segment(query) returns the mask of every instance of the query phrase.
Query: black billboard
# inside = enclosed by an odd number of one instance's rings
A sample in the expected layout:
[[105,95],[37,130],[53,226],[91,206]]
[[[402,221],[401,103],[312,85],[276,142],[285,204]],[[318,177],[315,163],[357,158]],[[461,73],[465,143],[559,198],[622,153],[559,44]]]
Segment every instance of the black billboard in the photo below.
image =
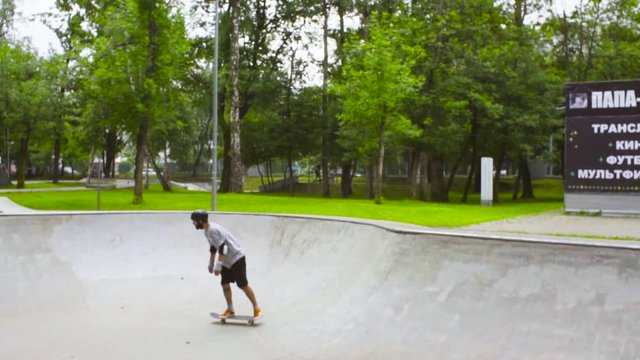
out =
[[583,83],[570,83],[565,86],[566,108],[565,135],[565,192],[600,192],[619,193],[640,192],[640,80],[622,81]]

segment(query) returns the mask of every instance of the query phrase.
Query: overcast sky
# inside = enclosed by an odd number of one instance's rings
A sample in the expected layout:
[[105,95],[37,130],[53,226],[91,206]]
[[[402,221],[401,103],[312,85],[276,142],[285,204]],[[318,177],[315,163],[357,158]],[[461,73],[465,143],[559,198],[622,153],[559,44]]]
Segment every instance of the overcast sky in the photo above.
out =
[[[60,52],[61,48],[58,40],[54,32],[37,19],[35,15],[53,11],[55,4],[55,0],[15,0],[16,10],[17,15],[14,24],[17,38],[30,38],[31,44],[38,50],[41,55],[47,55],[52,50]],[[191,0],[184,0],[185,3],[190,3]]]
[[[15,0],[16,9],[17,15],[14,23],[16,34],[18,38],[30,38],[33,46],[38,50],[41,55],[46,55],[51,50],[58,52],[60,51],[60,46],[55,34],[40,21],[34,18],[34,15],[53,10],[55,0]],[[554,0],[554,7],[557,12],[564,10],[571,11],[581,0]]]

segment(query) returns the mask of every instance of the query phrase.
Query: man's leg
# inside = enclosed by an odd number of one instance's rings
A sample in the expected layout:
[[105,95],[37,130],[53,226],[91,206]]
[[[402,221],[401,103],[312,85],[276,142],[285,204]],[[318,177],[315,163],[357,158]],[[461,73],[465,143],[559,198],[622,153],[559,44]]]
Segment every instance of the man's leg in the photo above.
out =
[[231,282],[233,282],[233,275],[231,271],[224,266],[221,271],[221,284],[223,291],[224,296],[227,303],[227,311],[224,312],[234,314],[233,302],[232,297]]
[[258,306],[255,294],[252,288],[248,285],[240,289],[243,290],[246,295],[251,302],[254,308],[257,308]]
[[234,275],[234,279],[237,285],[246,295],[252,304],[254,308],[254,317],[258,317],[261,316],[261,311],[258,305],[255,294],[253,290],[249,285],[246,274],[246,261],[244,256],[232,266],[231,270]]
[[231,310],[233,310],[233,306],[232,293],[231,287],[229,283],[225,284],[222,284],[223,291],[225,299],[227,303],[227,308]]
[[252,288],[247,284],[247,285],[241,288],[244,292],[252,304],[254,309],[254,313],[253,314],[254,318],[259,318],[263,315],[262,314],[261,310],[258,305],[255,294]]

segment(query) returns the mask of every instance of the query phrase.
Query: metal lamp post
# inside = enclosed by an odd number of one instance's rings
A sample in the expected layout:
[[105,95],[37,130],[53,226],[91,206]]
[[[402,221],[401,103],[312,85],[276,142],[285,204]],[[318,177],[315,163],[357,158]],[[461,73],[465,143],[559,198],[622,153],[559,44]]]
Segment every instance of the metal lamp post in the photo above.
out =
[[9,182],[11,181],[10,178],[11,174],[10,155],[10,145],[8,133],[8,129],[6,129],[5,132],[6,153],[7,165],[7,173]]
[[217,138],[218,116],[218,60],[219,44],[218,40],[219,38],[219,0],[215,0],[214,5],[215,19],[214,44],[214,56],[212,68],[213,72],[213,116],[212,139],[212,211],[216,211],[217,205]]

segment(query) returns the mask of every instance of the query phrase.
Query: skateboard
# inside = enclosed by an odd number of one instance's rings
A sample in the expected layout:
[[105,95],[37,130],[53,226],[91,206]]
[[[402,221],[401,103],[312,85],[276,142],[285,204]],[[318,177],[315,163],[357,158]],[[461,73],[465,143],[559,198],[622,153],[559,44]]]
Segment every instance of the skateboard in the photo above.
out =
[[262,317],[254,318],[253,316],[247,315],[234,315],[226,317],[214,312],[210,313],[211,317],[215,319],[220,320],[221,323],[224,324],[228,321],[237,322],[246,322],[247,325],[252,326],[254,325],[256,321],[260,319]]

